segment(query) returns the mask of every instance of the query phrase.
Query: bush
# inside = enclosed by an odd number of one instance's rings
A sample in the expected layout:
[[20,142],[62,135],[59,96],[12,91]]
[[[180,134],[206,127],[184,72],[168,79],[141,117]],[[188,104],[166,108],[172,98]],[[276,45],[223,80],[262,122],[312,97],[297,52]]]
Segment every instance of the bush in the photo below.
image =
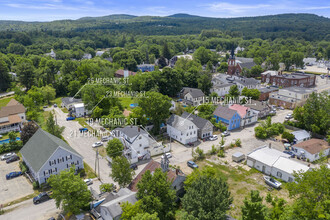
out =
[[241,147],[241,140],[238,138],[235,142],[236,147]]
[[295,137],[294,135],[286,131],[284,131],[282,135],[282,139],[286,139],[291,143],[292,143]]
[[85,177],[86,176],[86,172],[85,169],[80,169],[79,168],[78,173],[80,176],[81,177]]
[[197,160],[201,160],[205,158],[205,155],[203,150],[198,147],[197,147],[195,151],[194,159]]
[[33,190],[39,189],[39,183],[36,181],[35,180],[32,184],[33,186]]
[[217,149],[213,144],[212,147],[212,148],[209,153],[211,154],[209,155],[215,155],[216,154],[218,150]]
[[225,156],[225,154],[223,148],[221,148],[218,154],[218,157],[224,158]]
[[28,166],[27,168],[26,164],[22,161],[19,162],[19,166],[20,168],[22,173],[24,173],[28,171]]
[[112,184],[108,183],[103,183],[105,184],[101,184],[99,187],[100,191],[103,192],[111,192],[114,188],[114,184],[110,183]]

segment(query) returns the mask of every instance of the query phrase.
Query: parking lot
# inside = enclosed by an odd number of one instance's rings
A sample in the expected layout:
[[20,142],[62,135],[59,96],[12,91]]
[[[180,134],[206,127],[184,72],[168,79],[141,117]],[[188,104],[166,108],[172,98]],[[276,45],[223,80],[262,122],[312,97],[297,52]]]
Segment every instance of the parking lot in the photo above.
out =
[[17,161],[8,164],[7,165],[5,161],[0,161],[0,192],[1,204],[4,204],[23,197],[31,194],[34,192],[32,186],[32,185],[27,179],[25,176],[21,176],[8,180],[6,180],[6,174],[16,171],[20,171],[19,164],[19,162]]

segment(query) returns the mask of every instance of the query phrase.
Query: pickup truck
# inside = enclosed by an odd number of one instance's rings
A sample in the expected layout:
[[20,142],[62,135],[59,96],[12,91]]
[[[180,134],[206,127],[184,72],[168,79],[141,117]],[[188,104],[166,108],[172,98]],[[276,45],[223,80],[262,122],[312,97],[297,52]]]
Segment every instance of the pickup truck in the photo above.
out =
[[37,196],[33,198],[33,202],[34,204],[38,204],[40,203],[51,199],[50,195],[52,194],[51,190],[50,192],[43,192],[41,193]]

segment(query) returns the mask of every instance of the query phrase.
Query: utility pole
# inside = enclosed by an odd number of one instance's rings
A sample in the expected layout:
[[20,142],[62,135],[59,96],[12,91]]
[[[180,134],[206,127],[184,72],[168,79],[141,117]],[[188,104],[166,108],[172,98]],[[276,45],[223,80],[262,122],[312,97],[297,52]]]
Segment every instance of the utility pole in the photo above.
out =
[[101,181],[100,175],[99,160],[99,156],[98,158],[99,153],[97,149],[96,151],[96,155],[95,164],[95,174],[98,175],[98,179]]

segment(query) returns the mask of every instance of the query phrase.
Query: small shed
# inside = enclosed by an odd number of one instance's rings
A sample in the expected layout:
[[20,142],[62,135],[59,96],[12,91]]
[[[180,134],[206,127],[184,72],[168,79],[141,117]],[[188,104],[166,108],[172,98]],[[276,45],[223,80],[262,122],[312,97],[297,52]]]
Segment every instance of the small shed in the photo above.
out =
[[238,163],[244,160],[245,160],[245,154],[244,154],[240,152],[237,152],[232,155],[232,159],[233,161]]

